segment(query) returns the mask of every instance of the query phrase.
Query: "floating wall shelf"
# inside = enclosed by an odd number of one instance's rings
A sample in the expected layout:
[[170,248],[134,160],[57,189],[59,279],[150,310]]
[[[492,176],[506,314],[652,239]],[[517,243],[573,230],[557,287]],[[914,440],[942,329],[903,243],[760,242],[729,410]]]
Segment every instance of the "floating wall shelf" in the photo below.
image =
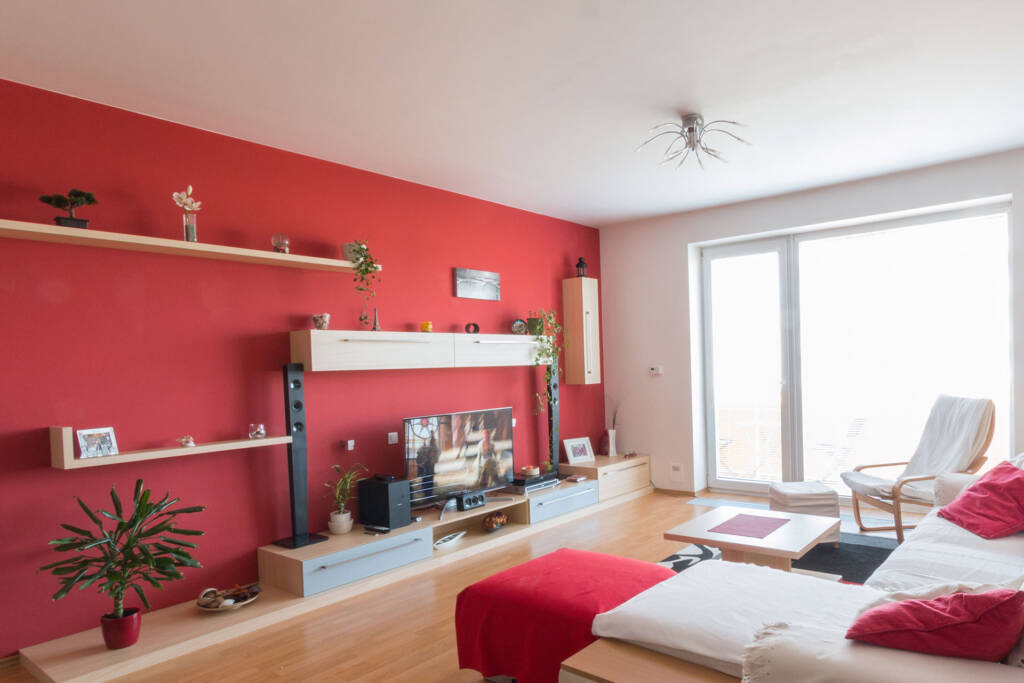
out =
[[354,264],[349,261],[219,245],[88,229],[71,228],[19,221],[0,219],[0,237],[116,249],[188,256],[202,258],[307,269],[350,273],[354,271]]
[[193,447],[184,447],[180,446],[124,452],[114,455],[90,458],[75,458],[73,428],[64,426],[51,426],[50,431],[51,457],[51,466],[58,469],[74,469],[191,455],[288,444],[292,442],[292,436],[267,437],[256,439],[244,439],[198,444]]

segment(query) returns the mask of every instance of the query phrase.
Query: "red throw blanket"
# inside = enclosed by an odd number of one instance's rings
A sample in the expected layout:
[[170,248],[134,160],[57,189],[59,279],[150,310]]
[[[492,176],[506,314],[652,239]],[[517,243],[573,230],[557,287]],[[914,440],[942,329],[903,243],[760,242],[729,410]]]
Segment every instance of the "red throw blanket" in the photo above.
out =
[[672,570],[649,562],[571,549],[560,550],[501,572],[469,586],[458,595],[456,607],[456,628],[460,668],[475,669],[485,676],[505,675],[515,677],[519,683],[552,683],[557,681],[560,663],[596,640],[591,631],[592,621],[597,614],[608,611],[650,587],[676,574]]

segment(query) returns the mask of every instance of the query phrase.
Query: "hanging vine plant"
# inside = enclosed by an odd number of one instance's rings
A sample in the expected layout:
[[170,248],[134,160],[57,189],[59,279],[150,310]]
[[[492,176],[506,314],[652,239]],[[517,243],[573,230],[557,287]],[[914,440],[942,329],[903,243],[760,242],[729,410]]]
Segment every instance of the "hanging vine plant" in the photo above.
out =
[[345,256],[354,264],[354,275],[355,289],[361,296],[363,300],[363,309],[358,320],[365,326],[371,326],[371,319],[369,313],[369,306],[371,301],[376,295],[375,286],[380,280],[379,265],[367,245],[366,241],[357,241],[345,245]]
[[552,378],[556,373],[561,377],[562,370],[559,359],[564,348],[561,342],[560,336],[563,331],[563,326],[559,323],[555,312],[543,309],[529,312],[531,319],[540,319],[542,323],[541,328],[533,338],[537,343],[537,350],[535,358],[535,365],[542,365],[546,366],[544,375],[545,389],[544,393],[536,392],[537,403],[534,414],[538,414],[547,408],[551,400],[550,391],[550,383]]

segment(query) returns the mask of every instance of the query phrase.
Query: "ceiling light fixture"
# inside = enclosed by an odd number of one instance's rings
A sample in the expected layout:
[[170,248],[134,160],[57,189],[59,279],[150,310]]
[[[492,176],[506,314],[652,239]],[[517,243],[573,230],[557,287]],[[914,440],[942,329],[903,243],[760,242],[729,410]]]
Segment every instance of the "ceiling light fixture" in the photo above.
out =
[[692,152],[699,164],[703,169],[702,153],[726,163],[719,151],[708,146],[705,141],[706,136],[713,133],[723,133],[748,146],[752,144],[733,133],[717,126],[725,125],[740,126],[745,125],[734,121],[715,120],[705,124],[703,116],[696,113],[682,114],[680,122],[669,122],[657,125],[650,129],[652,133],[666,127],[672,128],[657,133],[641,144],[635,151],[639,151],[654,140],[665,135],[675,136],[665,150],[661,164],[667,164],[679,159],[676,170],[682,165]]

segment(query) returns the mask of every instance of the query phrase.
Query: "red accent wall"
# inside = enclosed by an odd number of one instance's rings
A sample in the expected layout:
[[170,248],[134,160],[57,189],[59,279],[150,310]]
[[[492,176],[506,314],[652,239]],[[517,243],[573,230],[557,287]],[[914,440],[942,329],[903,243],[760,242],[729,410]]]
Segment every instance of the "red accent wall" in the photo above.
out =
[[[283,446],[70,471],[49,467],[48,426],[114,427],[121,450],[166,446],[187,432],[201,442],[244,437],[249,422],[265,422],[270,434],[284,433],[280,367],[289,360],[287,331],[310,327],[309,314],[329,310],[333,329],[355,329],[360,307],[350,276],[173,256],[0,239],[0,329],[3,342],[0,401],[1,511],[0,654],[97,625],[110,602],[90,589],[52,603],[57,580],[36,568],[57,558],[46,542],[61,535],[58,524],[87,522],[73,499],[78,494],[92,507],[107,506],[111,484],[127,496],[139,476],[160,495],[167,490],[187,504],[209,506],[188,524],[206,530],[197,555],[204,565],[161,591],[147,591],[155,608],[191,599],[205,586],[227,586],[257,578],[256,547],[289,533],[286,455]],[[77,187],[94,192],[100,204],[80,211],[98,229],[180,239],[182,218],[170,195],[191,183],[204,206],[198,217],[199,241],[269,250],[271,234],[280,230],[292,236],[293,252],[339,258],[339,243],[365,238],[384,268],[377,298],[384,330],[413,330],[421,320],[433,320],[435,331],[461,331],[465,322],[476,321],[484,332],[507,332],[510,321],[537,307],[561,309],[560,279],[572,275],[576,257],[584,256],[599,277],[598,232],[590,228],[0,80],[0,217],[51,224],[56,211],[38,201],[38,196]],[[387,431],[400,431],[403,416],[512,405],[516,416],[516,466],[537,462],[546,449],[545,420],[532,414],[533,393],[543,385],[538,368],[500,368],[307,374],[311,516],[314,528],[325,528],[329,506],[323,485],[332,463],[366,463],[373,471],[403,474],[402,446],[385,446]],[[603,387],[562,386],[562,435],[598,438],[603,425]],[[501,272],[501,302],[458,299],[452,293],[453,266]],[[356,439],[355,453],[341,451],[342,439]]]

